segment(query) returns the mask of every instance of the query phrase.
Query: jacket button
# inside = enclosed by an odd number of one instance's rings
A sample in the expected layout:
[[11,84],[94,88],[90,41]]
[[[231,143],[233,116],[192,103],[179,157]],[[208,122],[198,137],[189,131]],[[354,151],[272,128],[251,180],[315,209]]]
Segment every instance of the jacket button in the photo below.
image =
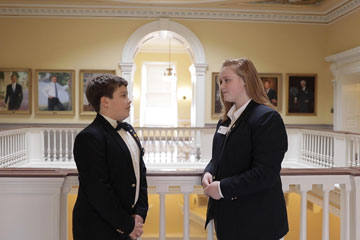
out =
[[119,229],[115,230],[119,233],[124,234],[124,232]]
[[131,187],[136,187],[136,184],[132,184]]
[[213,176],[213,180],[215,180],[215,176]]

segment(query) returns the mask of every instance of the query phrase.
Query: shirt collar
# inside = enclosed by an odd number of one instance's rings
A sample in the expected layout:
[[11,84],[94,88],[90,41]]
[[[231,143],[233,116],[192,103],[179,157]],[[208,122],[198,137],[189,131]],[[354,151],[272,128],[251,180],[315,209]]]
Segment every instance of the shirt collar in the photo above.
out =
[[236,111],[236,107],[234,103],[233,105],[228,112],[227,115],[231,120],[232,121],[234,121],[239,118],[239,117],[243,112],[249,103],[250,103],[251,99],[250,99],[237,110]]
[[116,128],[118,124],[116,120],[115,120],[100,113],[99,114],[105,118],[111,125],[112,126],[115,128]]

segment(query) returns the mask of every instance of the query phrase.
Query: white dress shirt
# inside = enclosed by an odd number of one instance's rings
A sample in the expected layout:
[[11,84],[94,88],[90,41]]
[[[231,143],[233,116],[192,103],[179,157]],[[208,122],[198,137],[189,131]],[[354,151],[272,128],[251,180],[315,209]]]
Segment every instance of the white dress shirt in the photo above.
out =
[[[136,178],[136,192],[134,202],[132,206],[133,207],[134,207],[137,201],[139,196],[140,178],[140,169],[139,165],[140,157],[140,150],[133,136],[128,132],[123,129],[119,129],[121,130],[118,130],[118,135],[119,134],[126,144],[128,148],[131,155],[133,166]],[[117,121],[108,117],[104,115],[100,114],[101,115],[115,128],[118,126]]]
[[[250,103],[251,99],[250,99],[238,109],[236,111],[236,106],[234,103],[233,105],[228,112],[227,115],[231,120],[231,122],[228,127],[227,129],[227,133],[229,133],[231,129],[232,126],[240,116],[243,112],[249,103]],[[220,184],[218,186],[219,193],[221,197],[221,198],[225,198],[224,197],[221,191]]]
[[12,83],[12,88],[14,93],[16,89],[16,83]]
[[60,91],[62,92],[66,91],[66,89],[70,86],[66,85],[62,86],[62,85],[56,82],[57,83],[50,82],[50,83],[45,85],[45,86],[42,90],[43,94],[48,98],[51,96],[52,97],[56,97],[56,93],[55,86],[56,83],[56,88],[58,93],[58,97],[59,99]]

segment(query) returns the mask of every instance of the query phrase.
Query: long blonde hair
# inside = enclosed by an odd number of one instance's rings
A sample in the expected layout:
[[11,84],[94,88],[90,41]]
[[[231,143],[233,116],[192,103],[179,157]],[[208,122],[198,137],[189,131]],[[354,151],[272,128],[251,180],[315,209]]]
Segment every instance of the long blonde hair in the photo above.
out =
[[[263,84],[261,80],[258,75],[257,71],[252,61],[246,58],[242,58],[238,59],[233,59],[224,61],[221,68],[227,67],[231,67],[235,74],[236,74],[242,78],[245,84],[245,88],[248,95],[253,101],[259,104],[263,104],[271,108],[276,110],[274,106],[270,102],[264,89]],[[220,97],[222,105],[222,122],[225,122],[228,118],[227,114],[230,109],[234,103],[230,102],[226,102],[222,93],[220,89]],[[219,90],[220,88],[220,80],[218,79]]]

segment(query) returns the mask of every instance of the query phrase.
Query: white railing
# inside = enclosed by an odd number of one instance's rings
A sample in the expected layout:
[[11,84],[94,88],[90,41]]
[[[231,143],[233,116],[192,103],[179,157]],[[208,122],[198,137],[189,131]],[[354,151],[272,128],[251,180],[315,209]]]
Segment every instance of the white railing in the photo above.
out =
[[[0,167],[24,166],[31,167],[60,167],[75,168],[73,156],[73,145],[75,137],[82,128],[54,128],[50,129],[40,128],[27,128],[14,130],[0,131]],[[210,160],[211,156],[212,141],[214,132],[214,128],[135,128],[145,150],[144,160],[147,166],[151,168],[180,168],[202,168]],[[282,167],[343,167],[360,166],[359,153],[360,155],[360,135],[328,131],[322,131],[303,129],[287,128],[288,136],[289,149],[285,156]]]
[[[6,148],[6,151],[1,151],[1,167],[23,166],[36,167],[41,167],[41,163],[46,167],[50,167],[52,163],[55,168],[63,166],[68,167],[74,167],[73,146],[76,135],[83,129],[79,128],[53,128],[49,129],[43,128],[29,128],[19,130],[5,131],[0,132],[1,147]],[[211,146],[214,129],[208,128],[137,128],[136,130],[145,150],[144,160],[148,166],[154,167],[166,163],[168,168],[184,167],[185,165],[203,167],[203,162],[208,162],[211,154]],[[30,151],[24,151],[25,155],[15,161],[14,158],[20,156],[14,153],[13,148],[25,147]],[[18,137],[16,131],[27,134],[22,137],[26,139],[26,143],[19,143],[12,140]]]
[[[71,227],[68,222],[68,193],[75,193],[78,185],[76,170],[42,169],[44,170],[14,169],[10,172],[4,168],[0,173],[0,213],[0,239],[58,240],[66,240]],[[316,203],[322,206],[323,211],[322,230],[322,240],[329,240],[329,213],[331,212],[330,197],[333,191],[340,194],[339,214],[340,218],[341,240],[360,240],[360,181],[360,168],[336,168],[334,169],[283,169],[281,175],[284,194],[292,192],[298,193],[301,198],[299,221],[300,225],[299,240],[306,240],[307,232],[307,201],[312,202],[311,191],[321,191],[321,196]],[[149,171],[148,176],[149,193],[158,194],[160,200],[159,213],[159,228],[157,237],[146,237],[146,232],[141,240],[154,239],[173,239],[166,235],[166,211],[165,198],[166,194],[182,193],[184,198],[183,213],[183,235],[182,239],[187,240],[191,239],[189,231],[190,216],[189,201],[189,193],[203,194],[200,184],[201,173],[196,171],[178,172],[159,172]],[[207,237],[201,239],[213,240],[213,229],[208,229]],[[22,226],[20,231],[13,230],[18,226]],[[174,192],[174,187],[179,190]]]
[[334,137],[332,132],[328,132],[312,130],[299,130],[302,134],[301,155],[301,160],[313,166],[320,167],[334,167]]
[[4,168],[16,165],[23,162],[27,160],[27,152],[26,129],[13,129],[15,130],[0,131],[0,168]]

